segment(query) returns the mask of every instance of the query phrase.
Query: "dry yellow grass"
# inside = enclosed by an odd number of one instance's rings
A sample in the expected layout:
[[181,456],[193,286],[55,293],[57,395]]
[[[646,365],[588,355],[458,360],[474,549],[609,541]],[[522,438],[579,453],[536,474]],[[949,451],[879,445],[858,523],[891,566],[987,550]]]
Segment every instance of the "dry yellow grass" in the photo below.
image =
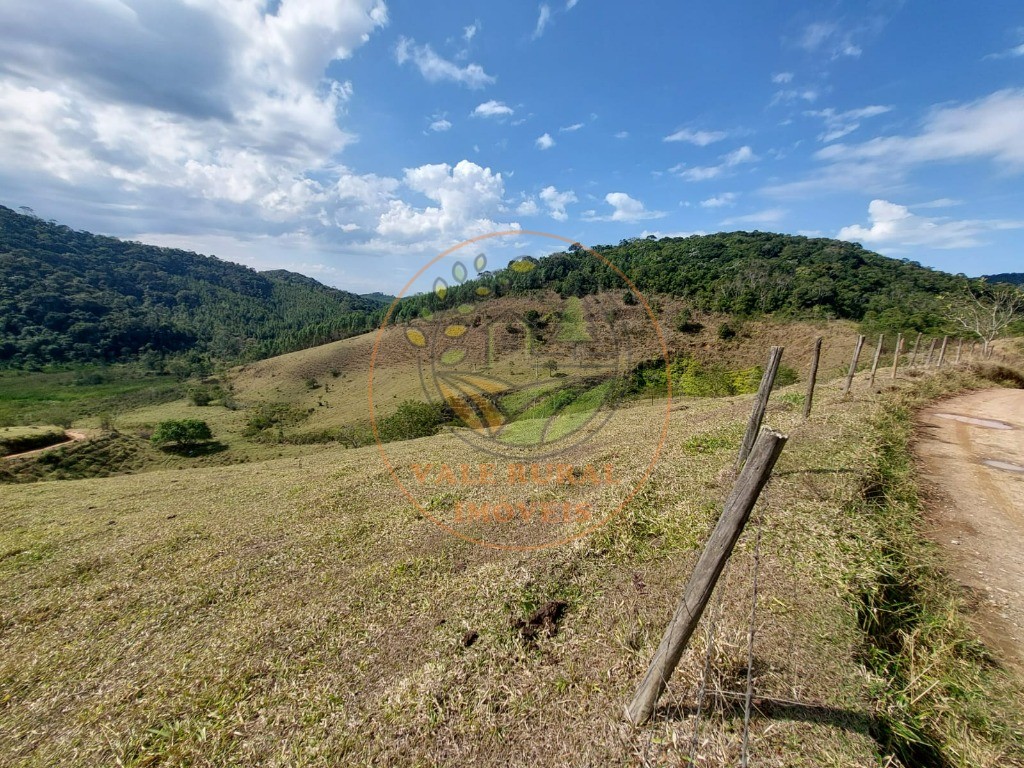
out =
[[[7,765],[224,765],[438,764],[443,765],[686,764],[694,731],[693,707],[708,637],[703,629],[684,658],[657,722],[639,731],[625,726],[620,712],[652,653],[724,495],[750,398],[683,403],[671,412],[667,447],[647,486],[612,523],[569,545],[537,551],[501,551],[474,545],[438,530],[398,491],[375,449],[320,449],[299,457],[234,466],[0,489],[0,763]],[[866,459],[858,433],[873,403],[863,398],[840,405],[834,384],[820,394],[818,415],[807,426],[777,394],[768,421],[793,435],[766,496],[756,670],[758,694],[814,702],[753,720],[752,754],[757,765],[875,765],[878,755],[869,731],[868,679],[855,659],[858,639],[854,610],[845,596],[847,571],[859,562],[858,522],[844,515]],[[752,537],[746,535],[727,574],[715,625],[712,674],[722,687],[740,691],[745,680]],[[589,456],[619,455],[625,472],[644,458],[621,448],[658,429],[663,403],[620,410],[595,437]],[[695,748],[700,763],[736,762],[742,713],[709,699]],[[453,435],[388,445],[395,463],[466,460],[466,444]],[[556,635],[526,642],[512,624],[552,599],[569,605]],[[452,491],[440,488],[432,500],[439,513],[453,505]],[[535,541],[536,531],[511,532],[514,544]],[[589,489],[595,503],[612,489]]]

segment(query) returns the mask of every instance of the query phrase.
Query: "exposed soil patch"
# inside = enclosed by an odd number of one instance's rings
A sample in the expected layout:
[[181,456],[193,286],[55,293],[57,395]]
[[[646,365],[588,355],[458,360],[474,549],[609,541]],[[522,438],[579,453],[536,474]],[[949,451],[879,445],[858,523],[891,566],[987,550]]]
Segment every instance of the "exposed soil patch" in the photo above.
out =
[[919,436],[914,450],[920,466],[926,501],[928,535],[947,553],[949,572],[977,598],[972,615],[982,638],[1001,660],[1024,671],[1024,466],[1024,390],[997,389],[977,392],[945,401],[940,405],[923,411],[918,420]]
[[568,605],[564,600],[550,601],[533,612],[527,620],[518,619],[513,622],[513,628],[518,630],[523,639],[529,643],[533,643],[542,632],[551,637],[557,634],[559,623]]

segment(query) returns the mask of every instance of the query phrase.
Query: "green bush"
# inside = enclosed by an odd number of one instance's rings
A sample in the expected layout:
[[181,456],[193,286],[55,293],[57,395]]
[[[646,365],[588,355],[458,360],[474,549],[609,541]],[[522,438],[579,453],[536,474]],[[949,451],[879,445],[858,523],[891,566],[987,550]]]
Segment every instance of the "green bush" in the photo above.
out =
[[201,407],[207,406],[215,400],[222,399],[225,395],[224,391],[218,386],[199,385],[188,389],[187,394],[189,400],[193,405]]
[[448,415],[440,404],[426,403],[411,400],[407,400],[400,404],[395,413],[378,421],[378,436],[382,442],[412,439],[434,435],[445,421]]

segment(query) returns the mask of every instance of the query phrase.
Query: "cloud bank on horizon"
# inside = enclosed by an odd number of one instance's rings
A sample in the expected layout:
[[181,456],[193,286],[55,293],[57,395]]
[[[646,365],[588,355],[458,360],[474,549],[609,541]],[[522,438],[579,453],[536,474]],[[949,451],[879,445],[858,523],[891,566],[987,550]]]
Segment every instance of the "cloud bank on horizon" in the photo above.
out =
[[[431,256],[463,240],[495,230],[540,229],[594,245],[644,234],[644,222],[657,219],[658,233],[759,229],[837,237],[950,271],[974,274],[1024,270],[1021,245],[1024,228],[1024,9],[941,2],[942,12],[892,0],[840,4],[783,17],[753,0],[729,0],[730,9],[667,7],[642,13],[609,0],[506,4],[473,14],[456,3],[435,6],[365,0],[53,0],[0,6],[0,182],[5,206],[27,206],[73,227],[204,252],[263,268],[294,268],[346,289],[393,290]],[[628,41],[643,41],[643,56],[632,55]]]

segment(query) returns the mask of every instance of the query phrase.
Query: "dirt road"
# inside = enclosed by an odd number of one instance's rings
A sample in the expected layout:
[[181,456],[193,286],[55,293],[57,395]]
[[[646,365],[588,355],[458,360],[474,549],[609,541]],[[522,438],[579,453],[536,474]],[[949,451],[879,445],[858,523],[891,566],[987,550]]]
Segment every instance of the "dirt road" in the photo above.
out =
[[972,615],[981,636],[998,658],[1024,672],[1024,390],[995,389],[977,392],[944,401],[923,411],[919,418],[916,451],[926,503],[928,535],[948,553],[948,571],[975,596]]
[[20,453],[7,455],[1,458],[8,459],[18,459],[37,455],[59,447],[65,446],[71,443],[88,439],[88,436],[83,432],[75,430],[65,430],[65,434],[66,440],[46,447]]

